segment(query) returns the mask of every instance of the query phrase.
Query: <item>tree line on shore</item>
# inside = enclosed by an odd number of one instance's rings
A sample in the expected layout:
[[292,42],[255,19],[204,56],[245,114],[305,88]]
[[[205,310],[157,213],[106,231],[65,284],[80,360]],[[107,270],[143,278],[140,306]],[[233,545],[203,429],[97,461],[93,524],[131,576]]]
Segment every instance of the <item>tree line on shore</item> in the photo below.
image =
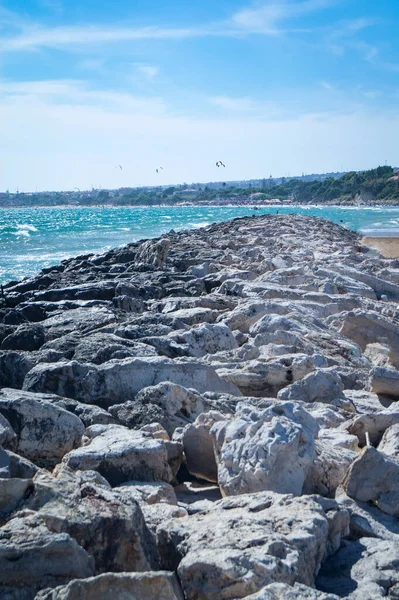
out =
[[275,199],[303,204],[341,203],[346,204],[362,203],[367,204],[399,204],[399,173],[390,166],[380,166],[374,169],[359,172],[351,171],[337,178],[331,177],[321,180],[308,181],[299,178],[281,179],[277,185],[273,180],[265,179],[256,187],[250,185],[245,189],[223,183],[220,189],[214,189],[208,186],[193,188],[186,184],[179,186],[144,188],[131,188],[115,191],[102,190],[95,192],[70,192],[5,195],[0,199],[0,206],[36,206],[68,204],[85,205],[111,204],[119,206],[142,205],[173,205],[181,203],[204,204],[260,204]]

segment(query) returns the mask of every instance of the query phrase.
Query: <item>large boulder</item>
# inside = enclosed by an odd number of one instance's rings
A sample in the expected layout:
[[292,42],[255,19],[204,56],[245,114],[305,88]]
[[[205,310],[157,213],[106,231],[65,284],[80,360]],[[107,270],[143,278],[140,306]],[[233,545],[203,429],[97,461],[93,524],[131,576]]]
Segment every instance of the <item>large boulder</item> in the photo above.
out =
[[185,387],[194,388],[200,392],[211,391],[230,393],[237,396],[241,395],[239,389],[232,383],[225,381],[218,376],[213,368],[193,359],[186,359],[174,360],[156,357],[126,359],[119,361],[110,361],[102,365],[82,364],[75,362],[43,363],[36,366],[27,374],[23,388],[30,391],[54,393],[91,404],[96,404],[106,408],[113,405],[134,397],[141,389],[165,381],[170,381]]
[[314,439],[318,431],[318,426],[313,417],[297,404],[288,403],[276,403],[265,409],[259,409],[243,403],[238,405],[234,418],[216,422],[211,429],[211,434],[214,438],[215,453],[218,466],[218,482],[224,495],[234,495],[266,490],[282,493],[292,493],[300,495],[308,473],[316,456]]
[[149,240],[141,244],[138,249],[135,258],[135,264],[149,264],[158,268],[164,266],[171,243],[169,238],[165,237],[155,241]]
[[156,572],[130,573],[115,574],[109,573],[86,579],[72,581],[68,585],[58,587],[53,590],[41,590],[34,600],[183,600],[183,595],[176,574],[164,571]]
[[370,379],[370,384],[372,391],[379,395],[389,396],[394,400],[399,400],[399,370],[382,367],[377,367],[372,371]]
[[322,560],[338,549],[342,536],[348,533],[349,515],[347,511],[339,509],[333,500],[326,501],[325,508],[313,497],[295,498],[267,492],[223,499],[200,513],[162,523],[158,528],[157,534],[159,551],[166,568],[177,570],[187,600],[226,600],[243,598],[258,591],[269,583],[280,582],[292,585],[297,582],[312,586]]
[[74,470],[96,470],[112,485],[117,485],[131,480],[144,481],[161,481],[170,482],[173,478],[173,472],[169,463],[171,446],[178,453],[182,450],[179,444],[155,438],[148,433],[130,430],[122,426],[111,425],[91,426],[86,430],[87,444],[71,452],[64,457],[63,462]]
[[301,379],[319,367],[326,366],[327,362],[325,358],[319,355],[311,356],[304,354],[297,353],[293,354],[284,355],[268,360],[249,360],[240,365],[224,366],[218,366],[217,372],[220,377],[238,387],[243,395],[250,396],[261,397],[276,396],[280,389],[291,383]]
[[379,444],[384,433],[390,427],[399,423],[399,411],[394,404],[390,408],[383,410],[378,410],[373,413],[362,414],[353,418],[347,425],[347,429],[350,434],[357,436],[360,446],[362,447],[366,445],[366,433],[368,433],[371,445],[376,446]]
[[346,476],[343,486],[348,496],[357,500],[364,502],[375,502],[381,510],[391,515],[399,516],[399,463],[372,447],[366,447],[352,464]]
[[126,571],[145,571],[158,566],[155,545],[146,525],[140,508],[134,498],[121,495],[118,491],[109,489],[109,485],[97,473],[91,472],[76,473],[64,467],[53,476],[47,473],[40,473],[35,476],[30,496],[25,503],[25,507],[38,512],[42,520],[51,531],[59,533],[67,533],[79,543],[94,559],[96,573],[111,571],[121,572]]
[[338,375],[329,371],[318,370],[307,375],[302,379],[281,390],[278,395],[279,400],[285,400],[309,402],[318,402],[327,403],[354,412],[354,408],[346,398],[343,392],[343,385]]
[[28,324],[22,324],[12,333],[3,340],[0,347],[5,350],[11,350],[34,351],[39,349],[44,344],[45,340],[44,329],[40,325]]
[[109,413],[120,423],[130,428],[137,429],[144,425],[156,422],[160,423],[171,436],[177,427],[182,427],[194,421],[198,415],[208,407],[209,403],[194,389],[188,389],[168,381],[144,388],[135,396],[134,400],[109,407]]
[[0,528],[0,597],[7,599],[21,598],[32,600],[39,589],[65,584],[72,579],[89,577],[94,574],[94,561],[84,549],[71,537],[66,533],[54,533],[49,530],[38,515],[33,515],[28,517],[11,519],[7,524]]
[[69,452],[79,444],[84,431],[84,425],[78,417],[47,401],[45,395],[5,388],[0,391],[0,412],[10,423],[18,438],[17,452],[28,459],[42,466],[50,467],[60,462],[63,456]]
[[67,310],[57,313],[41,323],[44,330],[46,340],[52,340],[74,332],[78,332],[83,335],[109,324],[115,322],[115,316],[113,312],[107,308],[102,306],[97,306],[93,307],[84,307]]

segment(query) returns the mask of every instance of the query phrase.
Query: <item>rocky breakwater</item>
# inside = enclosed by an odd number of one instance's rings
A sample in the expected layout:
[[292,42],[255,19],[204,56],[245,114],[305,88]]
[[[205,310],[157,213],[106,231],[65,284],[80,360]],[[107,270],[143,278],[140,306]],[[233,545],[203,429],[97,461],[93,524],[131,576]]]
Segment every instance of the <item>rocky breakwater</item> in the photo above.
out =
[[327,221],[291,215],[247,218],[128,245],[101,255],[81,256],[42,271],[38,277],[5,285],[0,313],[0,600],[183,600],[251,600],[335,599],[370,600],[399,596],[399,263],[361,246],[357,235]]

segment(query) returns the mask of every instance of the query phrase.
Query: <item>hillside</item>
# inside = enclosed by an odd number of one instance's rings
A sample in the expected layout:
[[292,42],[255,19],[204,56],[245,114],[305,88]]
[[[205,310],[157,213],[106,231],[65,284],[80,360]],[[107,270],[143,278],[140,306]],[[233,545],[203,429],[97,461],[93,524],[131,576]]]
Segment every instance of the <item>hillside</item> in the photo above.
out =
[[300,178],[262,179],[252,182],[239,182],[200,184],[152,187],[146,188],[121,188],[117,190],[106,190],[47,192],[31,194],[0,194],[0,206],[52,206],[69,204],[86,206],[102,204],[109,204],[118,206],[141,205],[174,205],[184,203],[204,205],[219,204],[264,204],[276,199],[303,204],[371,204],[383,204],[394,205],[399,204],[399,178],[393,177],[395,172],[391,166],[380,166],[375,169],[359,172],[350,172],[340,176],[313,176],[310,181],[307,177]]

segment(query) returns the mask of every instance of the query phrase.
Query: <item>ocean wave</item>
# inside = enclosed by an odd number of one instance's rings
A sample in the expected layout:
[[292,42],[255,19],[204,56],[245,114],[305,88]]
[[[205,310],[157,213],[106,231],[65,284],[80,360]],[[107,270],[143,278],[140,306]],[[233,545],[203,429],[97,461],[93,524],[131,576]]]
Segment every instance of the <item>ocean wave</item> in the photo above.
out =
[[18,224],[17,223],[16,228],[20,231],[37,232],[38,230],[34,225],[28,224]]

